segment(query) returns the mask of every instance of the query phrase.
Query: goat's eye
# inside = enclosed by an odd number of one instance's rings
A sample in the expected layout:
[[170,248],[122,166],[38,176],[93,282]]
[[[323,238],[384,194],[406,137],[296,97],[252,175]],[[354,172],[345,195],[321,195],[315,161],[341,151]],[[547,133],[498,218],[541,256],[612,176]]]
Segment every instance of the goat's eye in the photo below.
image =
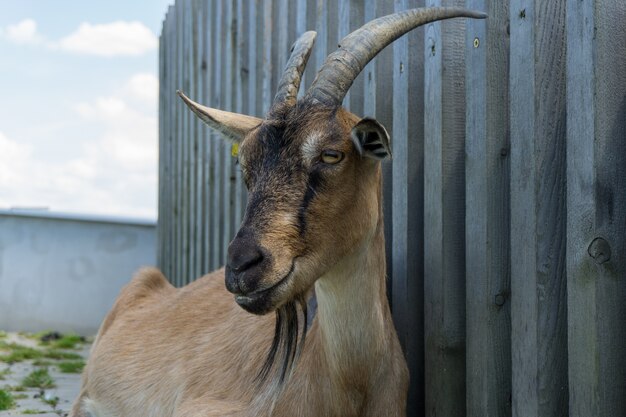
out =
[[340,162],[344,157],[344,154],[341,152],[333,150],[324,150],[321,155],[321,159],[323,163],[330,164],[336,164]]

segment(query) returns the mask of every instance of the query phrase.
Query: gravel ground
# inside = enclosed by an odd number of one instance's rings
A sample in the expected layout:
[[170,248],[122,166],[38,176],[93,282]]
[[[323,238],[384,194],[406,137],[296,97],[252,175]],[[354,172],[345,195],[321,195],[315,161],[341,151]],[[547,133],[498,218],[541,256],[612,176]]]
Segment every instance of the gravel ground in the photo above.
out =
[[[0,359],[0,389],[10,393],[15,401],[15,406],[7,411],[0,411],[0,417],[28,415],[35,415],[41,417],[51,417],[66,416],[71,408],[73,402],[80,390],[80,373],[62,373],[58,366],[63,360],[45,359],[48,363],[43,366],[36,366],[35,360],[26,360],[10,364]],[[32,372],[46,367],[55,384],[55,388],[29,388],[23,387],[24,378]],[[35,337],[14,333],[2,333],[0,335],[0,344],[14,343],[44,351],[49,348],[43,346]],[[88,355],[90,343],[80,343],[73,349],[59,349],[58,351],[80,355],[85,361]],[[11,352],[0,345],[0,356]]]

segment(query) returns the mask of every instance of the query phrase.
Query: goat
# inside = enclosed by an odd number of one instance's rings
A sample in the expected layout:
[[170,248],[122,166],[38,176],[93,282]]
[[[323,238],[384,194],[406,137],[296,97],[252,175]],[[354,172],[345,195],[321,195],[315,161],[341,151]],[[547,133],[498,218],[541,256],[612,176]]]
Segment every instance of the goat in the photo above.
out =
[[[404,416],[409,377],[408,370],[392,320],[385,288],[385,264],[380,161],[391,156],[390,138],[384,127],[373,118],[360,118],[341,107],[342,100],[358,74],[385,46],[417,26],[437,20],[455,17],[486,18],[484,14],[459,8],[419,8],[373,20],[343,39],[338,50],[329,55],[306,94],[297,100],[300,79],[314,43],[315,32],[304,33],[294,45],[272,106],[264,120],[205,107],[178,93],[194,113],[229,140],[239,143],[239,162],[250,195],[241,227],[228,247],[226,267],[177,290],[156,269],[142,269],[124,289],[101,326],[84,372],[82,388],[70,416],[80,417],[328,416]],[[306,299],[313,287],[317,296],[318,312],[307,332]]]

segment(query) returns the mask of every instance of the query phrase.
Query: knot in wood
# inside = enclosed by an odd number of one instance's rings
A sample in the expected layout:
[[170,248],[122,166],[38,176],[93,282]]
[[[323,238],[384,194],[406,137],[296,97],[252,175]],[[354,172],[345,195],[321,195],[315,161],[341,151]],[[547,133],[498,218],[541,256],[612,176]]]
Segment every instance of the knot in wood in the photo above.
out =
[[594,259],[597,264],[602,264],[610,260],[611,256],[611,249],[609,244],[606,240],[601,237],[596,237],[591,243],[588,248],[588,252],[590,256]]

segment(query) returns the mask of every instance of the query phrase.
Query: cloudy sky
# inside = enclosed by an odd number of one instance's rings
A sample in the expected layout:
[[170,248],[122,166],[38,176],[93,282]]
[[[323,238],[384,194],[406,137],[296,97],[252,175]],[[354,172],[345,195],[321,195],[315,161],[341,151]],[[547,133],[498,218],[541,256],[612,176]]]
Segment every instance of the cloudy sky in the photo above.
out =
[[158,36],[165,11],[172,0],[118,0],[96,1],[64,0],[0,0],[0,208],[21,207],[46,207],[54,211],[157,218],[157,113],[158,83],[157,78]]

